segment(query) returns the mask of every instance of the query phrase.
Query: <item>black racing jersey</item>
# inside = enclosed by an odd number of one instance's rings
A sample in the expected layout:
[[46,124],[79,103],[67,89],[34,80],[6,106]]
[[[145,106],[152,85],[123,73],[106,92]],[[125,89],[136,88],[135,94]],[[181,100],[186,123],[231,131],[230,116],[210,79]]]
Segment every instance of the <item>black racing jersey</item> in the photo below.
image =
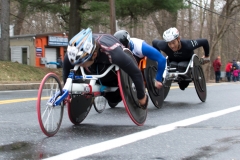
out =
[[194,53],[194,50],[200,47],[203,47],[205,53],[205,57],[208,57],[209,55],[209,44],[207,39],[203,39],[189,40],[182,39],[180,40],[181,44],[181,49],[175,52],[171,50],[171,49],[168,45],[164,40],[153,40],[152,43],[153,47],[164,52],[168,57],[169,61],[174,61],[178,62],[185,61],[189,61]]
[[[91,65],[88,69],[92,72],[88,72],[85,69],[85,73],[94,75],[95,74],[101,74],[112,64],[116,64],[116,65],[130,76],[134,83],[137,91],[137,95],[138,99],[140,99],[144,98],[145,94],[145,88],[144,86],[142,74],[137,65],[134,58],[130,58],[123,50],[122,45],[115,37],[109,34],[93,34],[96,43],[100,45],[97,55],[96,59],[94,61],[93,65]],[[63,77],[64,83],[65,83],[70,71],[74,66],[72,66],[68,59],[68,57],[66,53],[64,60],[63,69]],[[99,80],[104,85],[108,86],[115,78],[116,80],[116,74],[115,74],[111,71],[110,70],[109,74]],[[118,84],[115,85],[118,86]]]

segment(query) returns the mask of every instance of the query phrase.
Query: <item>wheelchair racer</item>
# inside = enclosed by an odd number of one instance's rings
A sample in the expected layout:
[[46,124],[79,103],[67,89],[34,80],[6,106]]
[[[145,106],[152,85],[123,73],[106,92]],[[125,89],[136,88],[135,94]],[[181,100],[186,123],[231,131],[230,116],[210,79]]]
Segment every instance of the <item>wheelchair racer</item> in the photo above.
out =
[[[185,72],[186,69],[194,53],[194,50],[200,47],[203,47],[205,54],[205,55],[201,58],[205,60],[205,62],[209,62],[210,61],[209,54],[209,44],[207,39],[200,39],[190,40],[180,39],[179,32],[176,27],[172,27],[167,30],[163,33],[163,39],[165,40],[153,40],[152,43],[153,47],[160,51],[163,51],[168,57],[170,63],[170,67],[172,68],[176,68],[180,72]],[[183,81],[185,80],[178,82],[180,90],[185,90],[188,86],[190,82],[188,81]]]
[[129,33],[125,30],[118,30],[114,35],[125,47],[130,49],[132,52],[134,56],[138,63],[144,56],[154,61],[158,62],[157,72],[156,77],[155,83],[155,87],[159,89],[162,87],[162,76],[165,69],[166,59],[159,51],[145,42],[144,40],[136,38],[130,38],[130,37]]
[[[92,34],[90,27],[81,31],[70,40],[64,59],[63,64],[63,80],[65,84],[71,69],[73,69],[75,65],[79,64],[85,68],[85,73],[94,75],[95,74],[102,74],[110,65],[115,64],[129,75],[135,85],[137,92],[137,97],[139,100],[139,105],[142,109],[146,109],[148,104],[148,97],[145,92],[144,82],[143,79],[142,74],[135,62],[124,52],[120,42],[113,36],[109,34]],[[118,87],[118,82],[117,77],[115,71],[111,70],[105,77],[99,79],[97,83],[106,86],[114,87]],[[119,88],[114,92],[107,92],[104,96],[108,101],[109,106],[113,108],[122,100]]]

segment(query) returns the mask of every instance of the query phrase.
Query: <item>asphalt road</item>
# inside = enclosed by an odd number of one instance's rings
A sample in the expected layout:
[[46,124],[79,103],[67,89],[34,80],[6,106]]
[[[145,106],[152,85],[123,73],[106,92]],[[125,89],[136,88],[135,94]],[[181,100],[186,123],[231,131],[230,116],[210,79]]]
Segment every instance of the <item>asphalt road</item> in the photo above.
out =
[[240,82],[231,83],[207,84],[208,94],[207,99],[204,103],[200,101],[194,88],[192,85],[183,92],[176,86],[172,87],[167,98],[162,108],[158,109],[150,103],[148,109],[148,116],[144,125],[140,127],[135,125],[131,120],[125,110],[122,103],[113,109],[107,106],[105,111],[99,114],[92,108],[86,119],[78,126],[71,124],[65,107],[64,118],[59,132],[53,137],[48,138],[42,132],[38,123],[36,108],[36,104],[37,90],[0,91],[0,160],[55,159],[61,159],[66,160],[74,159],[93,160],[97,159],[112,160],[117,160],[121,159],[126,160],[186,160],[201,160],[205,159],[216,160],[236,160],[240,159],[240,98]]

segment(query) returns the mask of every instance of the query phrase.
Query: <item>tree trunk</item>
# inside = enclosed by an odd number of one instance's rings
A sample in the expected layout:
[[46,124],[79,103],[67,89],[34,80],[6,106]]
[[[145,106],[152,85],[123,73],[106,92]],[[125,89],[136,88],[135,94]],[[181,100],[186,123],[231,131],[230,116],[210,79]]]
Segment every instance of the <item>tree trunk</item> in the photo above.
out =
[[[161,25],[160,20],[157,19],[156,14],[159,15],[160,15],[160,11],[159,12],[151,14],[151,17],[153,21],[160,36],[161,38],[164,31],[162,24]],[[160,17],[162,16],[158,16]]]
[[156,17],[156,14],[151,14],[151,17],[155,25],[160,36],[162,37],[163,32],[169,28],[172,27],[176,27],[177,19],[177,12],[171,13],[168,12],[164,10],[161,11],[157,13],[160,15],[158,16],[159,18]]
[[190,6],[188,10],[189,18],[189,39],[192,39],[192,14],[191,9],[192,9],[191,5],[192,7],[191,3],[189,4]]
[[23,3],[20,3],[20,5],[17,16],[15,21],[14,30],[14,35],[20,35],[24,19],[26,15],[27,9],[27,5]]
[[80,5],[81,7],[81,1],[83,0],[70,0],[70,7],[69,24],[69,33],[68,38],[69,40],[75,36],[80,30],[81,24],[81,18],[80,14],[81,14],[79,11]]
[[[202,38],[203,36],[203,32],[204,22],[206,17],[205,14],[206,16],[204,9],[203,11],[202,7],[200,9],[200,25],[199,38]],[[207,2],[203,5],[203,4],[202,0],[200,0],[200,6],[202,6],[203,6],[203,8],[206,8]],[[203,53],[203,49],[199,50],[198,51],[198,56],[202,55],[200,54]]]
[[9,30],[10,14],[9,16],[10,10],[10,1],[8,0],[1,0],[1,22],[1,32],[0,37],[1,35],[0,42],[0,60],[6,61],[10,61],[10,52],[9,47],[10,43],[9,38]]
[[[214,55],[214,51],[212,50],[216,47],[213,48],[213,25],[212,27],[213,23],[213,14],[211,11],[209,14],[209,35],[210,39],[209,37],[210,53],[210,63],[207,65],[206,66],[205,74],[206,78],[206,80],[210,80],[210,74],[213,75],[214,75],[213,66],[212,68],[212,63],[213,59],[212,58]],[[214,11],[214,1],[216,0],[211,0],[210,6],[210,10],[213,11]]]

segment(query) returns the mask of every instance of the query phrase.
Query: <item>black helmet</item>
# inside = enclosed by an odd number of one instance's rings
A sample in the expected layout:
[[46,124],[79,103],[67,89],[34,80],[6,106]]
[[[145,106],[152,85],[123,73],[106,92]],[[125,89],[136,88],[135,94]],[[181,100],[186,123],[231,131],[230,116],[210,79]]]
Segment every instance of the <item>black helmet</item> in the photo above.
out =
[[130,37],[129,33],[125,30],[120,30],[116,32],[115,32],[114,36],[127,48],[128,48],[129,40],[130,42]]

